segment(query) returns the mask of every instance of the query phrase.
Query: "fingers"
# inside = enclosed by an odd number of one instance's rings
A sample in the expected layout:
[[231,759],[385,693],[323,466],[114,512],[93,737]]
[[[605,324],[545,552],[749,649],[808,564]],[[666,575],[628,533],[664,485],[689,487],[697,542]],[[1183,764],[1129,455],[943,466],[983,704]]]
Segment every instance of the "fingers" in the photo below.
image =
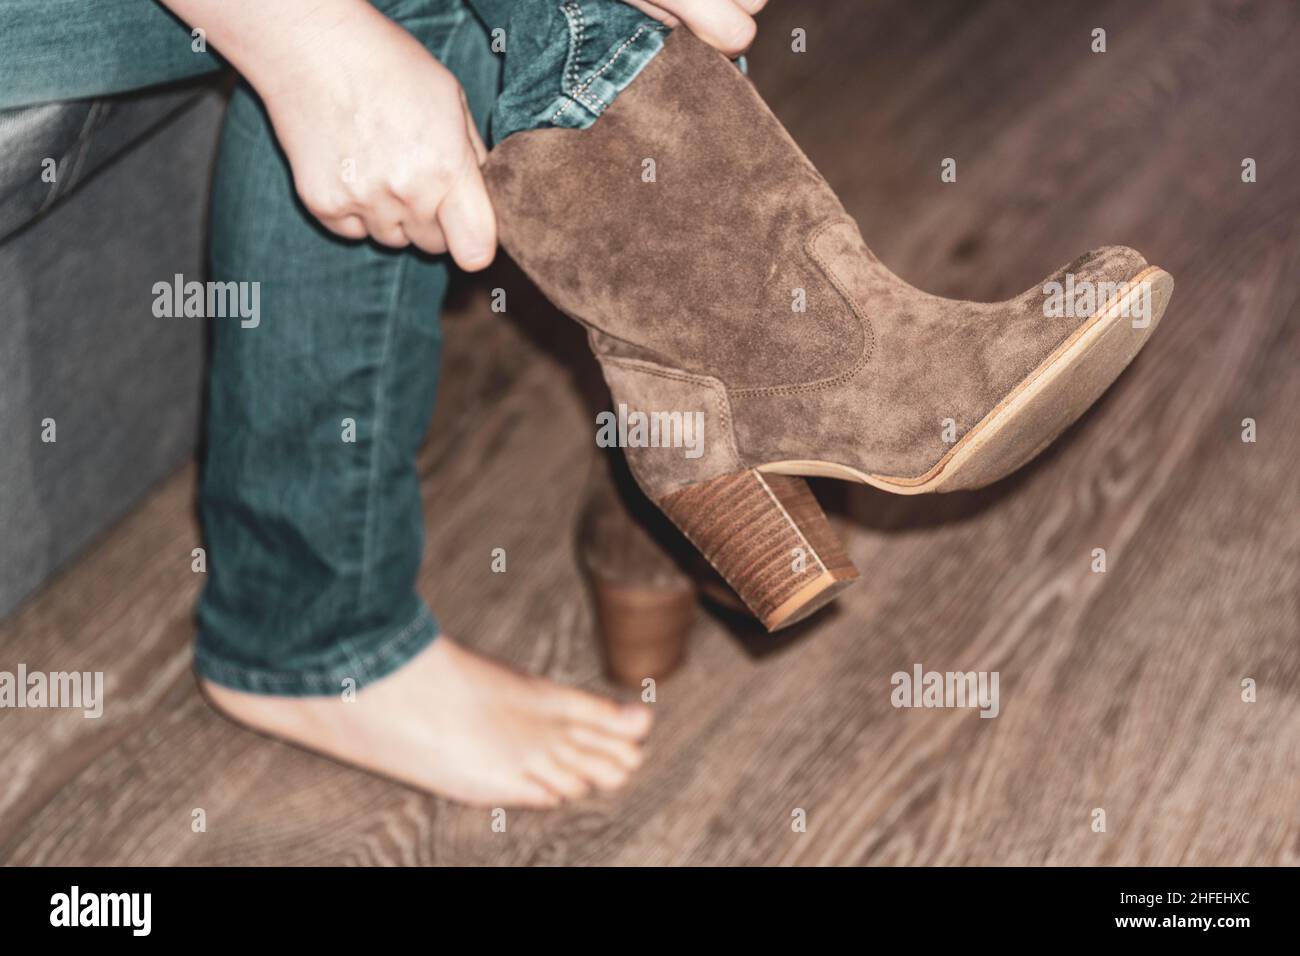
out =
[[406,223],[406,233],[418,247],[432,254],[450,253],[459,267],[467,271],[475,271],[485,268],[494,258],[497,239],[495,215],[479,167],[486,161],[488,152],[475,125],[462,89],[460,95],[466,135],[470,150],[464,154],[458,176],[440,198],[440,202],[434,209],[416,203]]
[[438,224],[436,218],[425,220],[420,220],[404,223],[402,227],[413,245],[431,255],[441,255],[448,251],[447,243],[441,228]]
[[402,227],[402,223],[406,216],[406,210],[395,196],[381,194],[372,196],[364,209],[356,213],[365,223],[365,232],[369,233],[371,238],[382,246],[393,248],[401,248],[411,245],[411,241]]
[[402,248],[411,244],[411,239],[404,228],[404,222],[408,216],[407,210],[396,197],[379,195],[373,198],[362,215],[369,235],[379,244],[393,248]]
[[658,20],[671,28],[675,28],[680,24],[680,20],[659,6],[647,0],[623,0],[628,4],[635,7],[650,16]]
[[460,95],[465,122],[467,135],[475,154],[478,163],[481,167],[487,160],[488,152],[476,126],[467,100],[462,88]]
[[753,41],[757,27],[752,15],[764,6],[765,0],[654,0],[651,5],[680,20],[693,33],[728,56],[738,56],[746,51]]
[[360,240],[366,238],[367,230],[364,222],[358,215],[345,215],[338,217],[321,217],[320,222],[330,231],[344,238],[352,240]]
[[493,261],[496,244],[496,225],[495,216],[478,164],[478,155],[483,146],[475,131],[472,139],[477,141],[477,149],[466,150],[461,170],[450,187],[444,190],[436,187],[409,191],[403,197],[390,190],[358,202],[319,204],[314,213],[325,228],[348,240],[361,240],[368,237],[388,248],[403,248],[412,244],[433,256],[450,252],[457,265],[468,271],[482,270]]
[[494,259],[496,244],[496,219],[483,178],[476,163],[467,161],[459,178],[444,197],[437,213],[437,221],[447,242],[447,248],[457,265],[468,271],[475,271],[485,268]]
[[[457,264],[464,270],[473,271],[484,268],[493,260],[497,241],[495,216],[479,167],[487,161],[488,152],[476,126],[462,89],[461,96],[467,136],[476,165],[466,168],[461,181],[448,192],[432,226],[441,241],[441,250],[435,250],[415,240],[425,251],[450,251]],[[444,237],[455,236],[450,242]]]
[[[450,253],[457,265],[470,272],[486,268],[494,259],[497,237],[495,214],[479,167],[487,159],[487,150],[469,112],[464,93],[457,88],[435,131],[420,142],[418,133],[406,154],[397,159],[354,163],[351,177],[344,179],[316,174],[294,183],[305,206],[330,232],[349,240],[369,239],[396,250],[413,244],[431,255]],[[453,116],[459,106],[461,117]]]
[[412,242],[403,227],[404,214],[402,203],[392,196],[378,196],[364,202],[349,200],[334,196],[324,200],[317,199],[308,194],[303,200],[308,209],[326,229],[343,238],[351,240],[361,240],[369,237],[383,245],[395,248],[407,247]]

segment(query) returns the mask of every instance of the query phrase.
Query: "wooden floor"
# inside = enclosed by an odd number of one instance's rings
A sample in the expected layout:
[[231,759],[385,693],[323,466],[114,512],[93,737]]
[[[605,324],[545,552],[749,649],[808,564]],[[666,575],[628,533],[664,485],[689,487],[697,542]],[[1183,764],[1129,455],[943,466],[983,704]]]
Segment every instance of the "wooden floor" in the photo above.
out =
[[[701,620],[686,669],[661,685],[647,764],[627,792],[549,813],[512,813],[507,834],[492,833],[489,814],[434,800],[240,730],[206,708],[190,676],[194,469],[177,475],[0,628],[3,661],[107,671],[109,711],[99,722],[55,712],[0,711],[0,860],[17,864],[494,863],[573,864],[1300,864],[1300,111],[1300,20],[1292,3],[772,3],[751,61],[755,81],[843,198],[876,252],[908,281],[939,294],[987,300],[1011,296],[1084,250],[1110,242],[1132,245],[1177,277],[1174,303],[1148,348],[1107,397],[1048,454],[1015,477],[980,493],[910,499],[825,483],[817,490],[847,522],[849,548],[864,577],[833,612],[775,639]],[[593,450],[593,367],[574,328],[536,300],[515,271],[462,286],[447,321],[448,365],[439,412],[421,463],[430,534],[421,586],[448,629],[477,648],[565,681],[600,688],[590,608],[573,560],[572,527]],[[967,710],[894,710],[889,675],[921,662],[927,669],[999,671],[1002,713],[986,721]],[[489,550],[500,545],[511,555],[508,575],[488,574]],[[511,315],[490,314],[487,289],[507,287]],[[808,53],[788,52],[793,27],[807,29]],[[943,158],[957,158],[957,183],[939,182]],[[1242,158],[1257,160],[1258,183],[1241,183]],[[1096,26],[1107,29],[1107,53],[1088,51]],[[1242,419],[1257,421],[1258,442],[1242,443]],[[1089,570],[1096,547],[1107,549],[1106,573]],[[206,811],[207,832],[191,832],[193,809]],[[1243,679],[1257,683],[1257,702],[1242,701]],[[790,827],[796,808],[807,812],[807,833]],[[1106,811],[1106,833],[1093,832],[1094,808]]]

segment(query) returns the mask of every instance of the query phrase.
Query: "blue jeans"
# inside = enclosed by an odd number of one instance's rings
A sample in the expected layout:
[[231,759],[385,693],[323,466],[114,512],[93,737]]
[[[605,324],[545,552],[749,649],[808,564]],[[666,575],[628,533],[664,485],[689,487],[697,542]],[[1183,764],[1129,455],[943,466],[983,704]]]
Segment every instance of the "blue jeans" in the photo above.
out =
[[[436,638],[439,625],[414,586],[423,551],[423,519],[415,459],[434,406],[441,344],[439,312],[449,279],[448,259],[339,239],[321,228],[296,199],[291,176],[261,104],[249,86],[236,87],[225,121],[212,197],[212,279],[260,283],[260,321],[254,328],[232,319],[214,319],[204,469],[199,495],[210,573],[198,608],[197,669],[207,679],[239,690],[280,695],[335,694],[350,680],[360,687],[397,669]],[[663,45],[663,26],[615,0],[375,0],[373,4],[416,37],[460,79],[480,129],[497,140],[521,130],[559,125],[580,128],[590,125]],[[0,4],[0,108],[112,95],[215,71],[222,65],[213,53],[192,51],[190,30],[150,0],[3,0]],[[141,322],[151,321],[152,295],[141,295]]]

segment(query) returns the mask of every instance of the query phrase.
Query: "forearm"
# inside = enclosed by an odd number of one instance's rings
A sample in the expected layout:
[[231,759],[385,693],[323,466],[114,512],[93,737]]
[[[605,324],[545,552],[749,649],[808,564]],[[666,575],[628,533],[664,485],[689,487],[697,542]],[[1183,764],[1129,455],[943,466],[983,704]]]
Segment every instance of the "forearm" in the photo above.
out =
[[327,51],[335,44],[357,34],[355,27],[369,19],[384,17],[364,0],[162,0],[158,1],[193,28],[203,30],[207,43],[236,68],[245,79],[265,98],[293,83],[303,70],[329,56]]

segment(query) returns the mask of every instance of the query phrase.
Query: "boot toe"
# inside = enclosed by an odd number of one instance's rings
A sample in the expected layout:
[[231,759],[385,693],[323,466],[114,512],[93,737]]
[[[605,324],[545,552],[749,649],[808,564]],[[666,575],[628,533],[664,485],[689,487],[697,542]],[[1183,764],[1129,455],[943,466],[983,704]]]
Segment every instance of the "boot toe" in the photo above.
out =
[[1078,276],[1098,280],[1124,281],[1140,272],[1149,265],[1140,252],[1127,246],[1115,245],[1095,248],[1074,261],[1069,268]]
[[1111,294],[1148,267],[1148,262],[1139,252],[1129,247],[1116,245],[1101,247],[1090,251],[1079,257],[1053,277],[1068,289],[1073,289],[1086,301],[1090,297],[1094,307],[1077,317],[1086,318],[1107,301]]

